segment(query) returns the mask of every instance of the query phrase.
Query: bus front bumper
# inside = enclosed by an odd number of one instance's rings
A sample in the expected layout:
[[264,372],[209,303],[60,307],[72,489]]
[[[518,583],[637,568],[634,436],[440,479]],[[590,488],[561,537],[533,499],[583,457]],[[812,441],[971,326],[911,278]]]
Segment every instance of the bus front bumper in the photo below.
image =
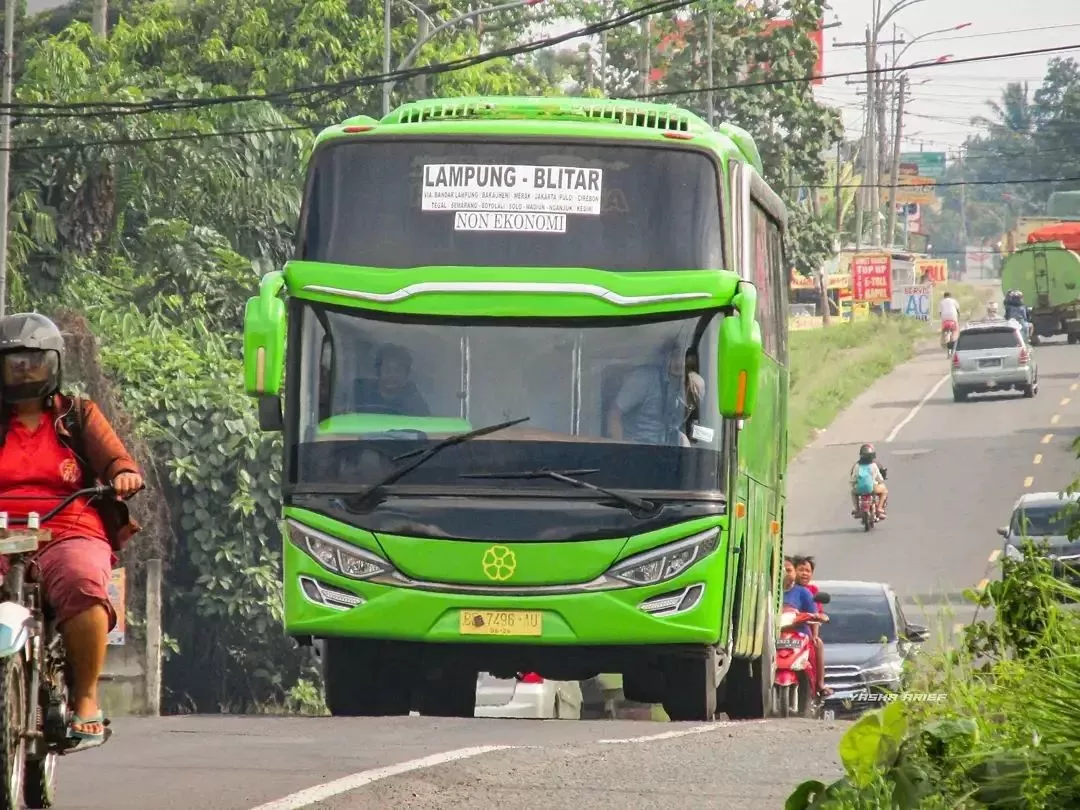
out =
[[455,592],[452,584],[442,590],[385,584],[348,578],[328,570],[290,542],[284,542],[284,614],[286,634],[296,637],[344,637],[439,644],[482,644],[567,646],[707,644],[719,643],[726,567],[726,532],[715,551],[689,566],[674,579],[651,585],[572,593],[495,595]]

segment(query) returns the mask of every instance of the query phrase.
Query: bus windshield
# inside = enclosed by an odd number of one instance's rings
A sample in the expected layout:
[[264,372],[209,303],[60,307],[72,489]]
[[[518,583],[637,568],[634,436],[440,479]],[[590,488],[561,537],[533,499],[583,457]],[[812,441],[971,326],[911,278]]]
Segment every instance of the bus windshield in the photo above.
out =
[[298,258],[312,261],[395,269],[429,266],[506,267],[582,267],[619,271],[699,270],[723,267],[717,164],[704,153],[684,148],[568,142],[423,141],[410,138],[406,140],[331,141],[313,154],[301,222]]
[[441,319],[434,317],[388,317],[366,311],[295,301],[301,358],[291,479],[292,484],[366,486],[399,464],[394,457],[428,446],[448,435],[528,416],[525,423],[446,450],[402,479],[401,486],[541,489],[567,491],[566,484],[548,479],[535,481],[460,479],[461,473],[514,472],[539,469],[592,470],[586,480],[599,486],[647,491],[714,492],[722,488],[721,421],[716,406],[717,331],[723,314],[715,311],[644,319]]

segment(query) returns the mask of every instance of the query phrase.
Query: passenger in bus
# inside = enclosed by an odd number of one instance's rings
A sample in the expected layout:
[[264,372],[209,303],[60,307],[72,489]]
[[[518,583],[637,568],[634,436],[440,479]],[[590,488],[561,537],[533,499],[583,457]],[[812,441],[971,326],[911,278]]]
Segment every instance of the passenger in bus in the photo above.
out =
[[375,380],[363,378],[356,381],[355,400],[356,410],[363,412],[387,413],[413,416],[430,416],[430,411],[414,382],[410,379],[412,367],[412,356],[405,348],[395,344],[384,344],[377,352],[374,364]]
[[690,446],[683,428],[689,412],[698,407],[704,395],[705,386],[703,378],[695,372],[686,370],[686,358],[675,339],[669,339],[659,347],[651,362],[635,368],[624,381],[607,415],[607,434],[615,440],[660,445]]

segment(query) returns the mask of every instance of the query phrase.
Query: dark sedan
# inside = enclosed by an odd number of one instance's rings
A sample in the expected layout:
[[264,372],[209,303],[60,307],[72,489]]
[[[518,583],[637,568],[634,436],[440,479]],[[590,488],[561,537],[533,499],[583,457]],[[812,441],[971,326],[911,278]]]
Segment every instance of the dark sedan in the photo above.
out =
[[870,709],[882,707],[882,697],[901,691],[901,674],[903,663],[930,635],[927,628],[908,622],[904,616],[898,597],[887,583],[850,581],[821,581],[816,583],[820,591],[828,593],[832,599],[825,609],[830,621],[820,626],[820,634],[824,644],[825,666],[825,682],[834,692],[825,701],[825,718],[856,715]]

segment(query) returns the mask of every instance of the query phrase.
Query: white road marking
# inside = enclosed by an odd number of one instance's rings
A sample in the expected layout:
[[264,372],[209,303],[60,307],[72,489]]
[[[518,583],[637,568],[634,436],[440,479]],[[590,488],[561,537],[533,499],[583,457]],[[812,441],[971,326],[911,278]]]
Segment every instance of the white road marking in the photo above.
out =
[[996,549],[989,555],[989,563],[995,563],[1002,553],[1002,549]]
[[389,777],[469,758],[492,752],[512,749],[518,747],[509,745],[491,745],[457,749],[380,768],[363,771],[300,791],[256,807],[251,810],[300,810],[311,805]]
[[1069,404],[1071,400],[1071,399],[1066,397],[1061,399],[1060,404],[1061,406],[1065,406]]
[[905,426],[909,424],[915,417],[924,405],[936,394],[940,387],[950,380],[950,375],[947,374],[938,381],[923,398],[918,404],[914,406],[901,422],[895,426],[885,440],[886,443],[891,443]]
[[1059,414],[1055,414],[1051,417],[1050,422],[1052,424],[1056,424],[1058,423],[1060,419],[1060,415]]
[[1035,454],[1033,461],[1033,465],[1037,465],[1041,463],[1043,457],[1042,454]]
[[1031,487],[1034,481],[1034,477],[1029,476],[1024,479],[1024,487],[1027,488]]
[[1045,434],[1041,441],[1042,444],[1049,444],[1052,439],[1054,434],[1050,433]]
[[628,738],[598,740],[602,744],[616,744],[637,743],[670,739],[696,734],[712,732],[735,726],[766,723],[765,719],[751,721],[723,721],[705,725],[697,726],[687,729],[672,731],[657,734]]

